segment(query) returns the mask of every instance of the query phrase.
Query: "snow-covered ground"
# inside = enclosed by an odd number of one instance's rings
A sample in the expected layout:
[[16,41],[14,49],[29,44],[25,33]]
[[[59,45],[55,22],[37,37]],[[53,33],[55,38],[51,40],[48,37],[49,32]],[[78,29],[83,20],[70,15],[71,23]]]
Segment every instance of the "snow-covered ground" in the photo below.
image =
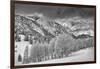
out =
[[[90,48],[82,49],[82,50],[75,52],[74,52],[70,54],[69,55],[69,56],[65,58],[55,59],[45,61],[41,62],[33,63],[29,63],[29,65],[33,64],[31,65],[40,64],[49,64],[58,63],[62,63],[75,62],[79,62],[90,61],[94,61],[94,47],[92,47]],[[25,65],[25,64],[24,63],[24,65]],[[28,64],[27,63],[27,65],[28,65]]]
[[[19,65],[22,64],[23,60],[22,58],[22,62],[18,62],[18,55],[20,54],[23,59],[24,55],[24,52],[27,45],[30,50],[31,46],[28,41],[22,41],[20,42],[15,42],[15,48],[16,46],[17,44],[17,48],[14,49],[16,50],[15,55],[15,65]],[[29,50],[28,50],[29,52],[31,51]],[[29,53],[29,55],[30,55],[30,54]]]

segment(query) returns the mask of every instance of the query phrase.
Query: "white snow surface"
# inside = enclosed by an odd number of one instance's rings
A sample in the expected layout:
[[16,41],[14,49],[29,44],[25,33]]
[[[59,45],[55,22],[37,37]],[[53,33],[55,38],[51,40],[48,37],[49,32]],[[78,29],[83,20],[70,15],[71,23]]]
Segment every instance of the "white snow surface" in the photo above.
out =
[[[14,49],[18,52],[15,52],[15,65],[21,65],[22,63],[23,62],[18,62],[18,55],[20,54],[23,59],[24,55],[24,52],[27,45],[29,49],[28,52],[30,52],[31,44],[30,46],[29,42],[25,41],[20,41],[22,42],[15,42],[15,47],[17,44],[17,48]],[[30,55],[30,54],[29,53],[29,55]],[[22,59],[22,61],[23,61],[23,60]]]

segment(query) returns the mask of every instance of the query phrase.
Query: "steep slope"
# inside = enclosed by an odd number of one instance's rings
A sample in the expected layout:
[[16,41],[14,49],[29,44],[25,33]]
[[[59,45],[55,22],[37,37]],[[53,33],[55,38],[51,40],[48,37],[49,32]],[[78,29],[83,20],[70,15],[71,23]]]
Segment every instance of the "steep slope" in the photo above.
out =
[[[29,17],[25,16],[16,15],[15,18],[15,32],[18,31],[18,33],[22,33],[23,31],[26,32],[27,32],[33,34],[35,33],[32,31],[37,31],[38,32],[42,35],[54,37],[54,35],[53,35],[47,30],[43,27],[44,26],[40,24],[35,20],[37,19],[33,19],[33,17],[31,18],[28,16]],[[35,18],[36,17],[34,17],[34,18]],[[34,33],[32,33],[32,32],[33,32]]]
[[82,38],[80,37],[85,38],[82,36],[86,36],[86,38],[89,37],[94,36],[93,29],[94,28],[93,25],[93,21],[94,20],[90,21],[92,19],[84,19],[79,17],[75,17],[66,19],[67,18],[63,19],[49,19],[48,17],[41,15],[43,16],[39,16],[38,14],[37,14],[30,16],[26,16],[16,15],[15,18],[15,32],[20,33],[25,33],[32,34],[33,36],[37,34],[39,36],[46,36],[52,38],[53,38],[59,35],[59,34],[63,34],[63,33],[72,35],[73,39],[74,37],[77,38]]
[[[17,15],[15,16],[15,32],[17,32],[17,33],[21,33],[22,35],[24,32],[26,34],[30,33],[31,34],[35,35],[35,33],[38,33],[38,34],[41,33],[43,35],[42,31],[38,28],[38,24],[35,23],[34,21],[24,16]],[[37,32],[36,32],[37,31]],[[33,33],[32,32],[33,32]],[[38,32],[39,32],[39,33]]]

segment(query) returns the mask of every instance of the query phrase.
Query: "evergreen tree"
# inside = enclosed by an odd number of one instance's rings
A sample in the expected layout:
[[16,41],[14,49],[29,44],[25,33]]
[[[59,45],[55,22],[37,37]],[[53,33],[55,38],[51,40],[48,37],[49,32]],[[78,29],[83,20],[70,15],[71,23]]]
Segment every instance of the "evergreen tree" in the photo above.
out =
[[21,62],[22,60],[22,58],[20,54],[19,54],[18,58],[18,62]]

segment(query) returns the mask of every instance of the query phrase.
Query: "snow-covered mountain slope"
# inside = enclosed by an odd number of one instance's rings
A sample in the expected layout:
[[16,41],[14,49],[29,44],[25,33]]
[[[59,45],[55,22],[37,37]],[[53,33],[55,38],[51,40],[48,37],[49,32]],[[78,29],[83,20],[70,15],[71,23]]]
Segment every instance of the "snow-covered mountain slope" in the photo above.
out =
[[17,31],[19,33],[26,32],[31,33],[33,30],[41,33],[42,34],[43,34],[39,28],[38,27],[38,23],[37,25],[34,21],[27,17],[26,16],[16,15],[15,18],[15,31]]
[[[15,33],[17,31],[17,33],[21,33],[24,32],[25,33],[25,32],[31,33],[32,34],[37,33],[33,31],[37,31],[38,32],[38,34],[41,34],[41,35],[52,35],[53,36],[47,29],[45,29],[45,26],[41,25],[40,22],[37,22],[35,19],[31,18],[29,16],[28,17],[27,16],[20,16],[20,15],[17,15],[15,16]],[[44,24],[44,22],[42,22]],[[33,33],[32,33],[33,32]]]
[[15,15],[15,31],[16,33],[20,33],[23,34],[23,33],[28,35],[29,34],[33,35],[34,36],[38,35],[39,36],[48,36],[46,37],[50,36],[48,37],[53,38],[59,35],[59,34],[63,34],[62,33],[71,35],[73,37],[78,38],[78,36],[85,35],[83,36],[89,37],[94,36],[94,32],[92,31],[94,31],[93,27],[94,29],[93,24],[93,19],[91,22],[91,18],[86,19],[79,17],[66,18],[62,19],[50,19],[47,17],[43,15],[38,14],[34,14],[34,15],[25,16],[21,15]]

